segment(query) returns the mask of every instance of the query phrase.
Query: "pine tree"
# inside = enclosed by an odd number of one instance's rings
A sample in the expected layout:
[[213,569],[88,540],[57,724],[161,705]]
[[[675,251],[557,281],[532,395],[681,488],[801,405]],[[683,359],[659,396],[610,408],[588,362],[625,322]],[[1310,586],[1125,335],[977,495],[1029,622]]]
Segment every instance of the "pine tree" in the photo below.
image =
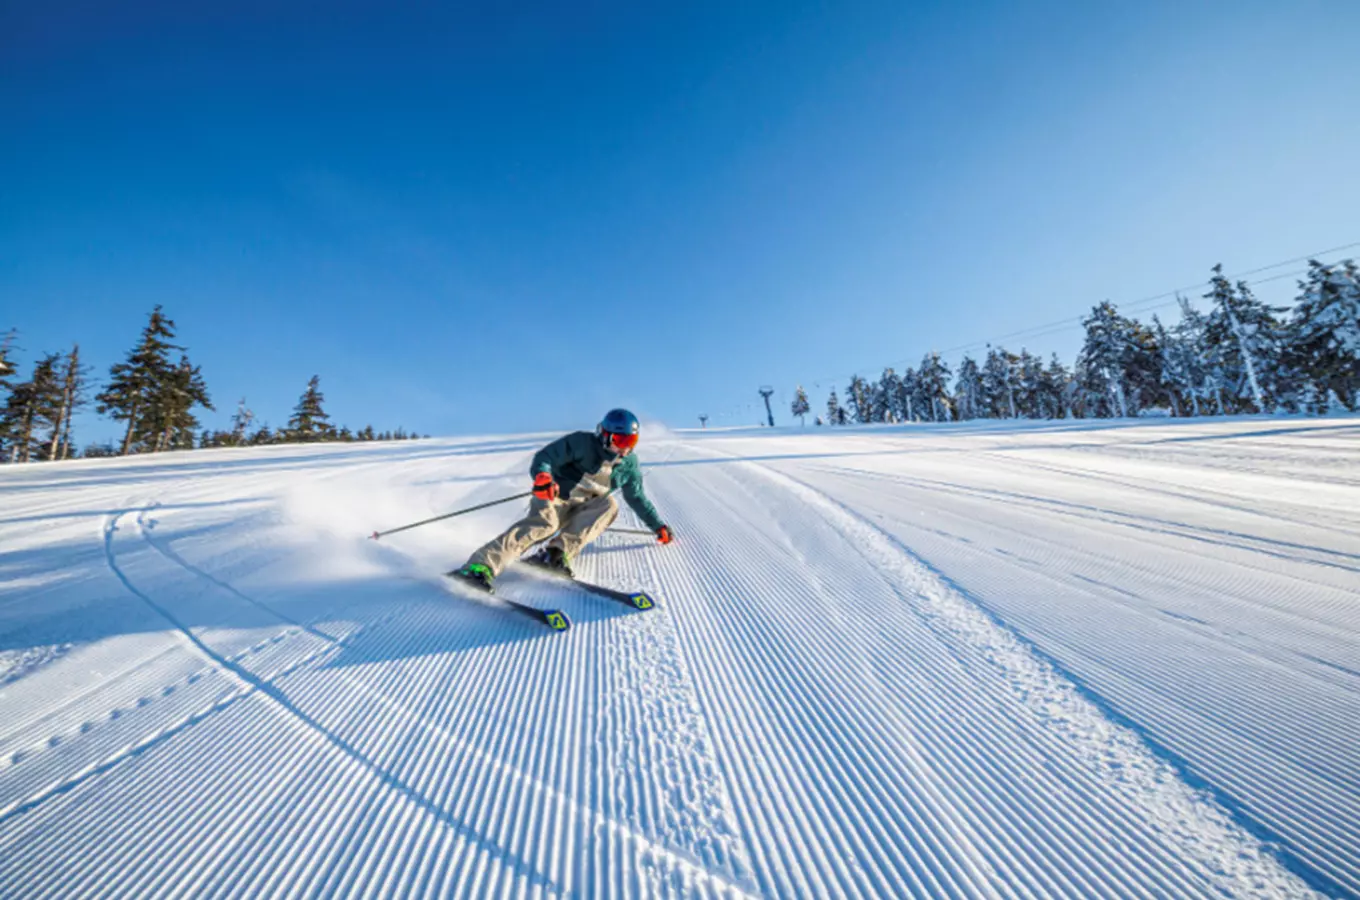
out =
[[805,425],[805,417],[810,411],[810,404],[805,391],[800,384],[796,389],[795,396],[791,405],[791,411],[792,415],[800,419],[800,425]]
[[875,422],[898,422],[904,420],[904,413],[901,407],[902,382],[893,368],[889,367],[884,370],[873,393],[872,404],[872,417]]
[[334,437],[334,430],[329,421],[329,417],[323,410],[324,397],[319,388],[319,376],[315,375],[309,380],[307,388],[301,397],[289,422],[286,440],[293,442],[311,442],[328,440]]
[[1018,412],[1015,401],[1015,385],[1016,381],[1014,369],[1017,358],[1002,348],[993,348],[989,346],[987,357],[982,368],[980,381],[982,402],[988,416],[994,418],[1015,418]]
[[948,382],[951,374],[947,365],[942,362],[938,353],[932,352],[925,355],[917,373],[920,392],[930,410],[932,422],[949,421],[952,417],[951,401],[948,389]]
[[111,366],[109,382],[96,398],[98,412],[127,423],[120,455],[130,454],[136,444],[146,449],[154,449],[157,435],[157,405],[163,401],[167,384],[171,381],[174,368],[169,359],[169,351],[183,348],[170,342],[174,335],[175,323],[162,313],[162,307],[157,305],[151,313],[140,342],[129,354],[127,361]]
[[1155,313],[1153,319],[1153,331],[1161,358],[1161,379],[1172,407],[1172,415],[1179,417],[1184,416],[1187,399],[1193,413],[1198,416],[1198,403],[1190,383],[1190,373],[1193,363],[1193,356],[1183,344],[1176,333],[1166,328]]
[[57,372],[59,356],[49,353],[36,362],[31,379],[13,387],[0,420],[0,430],[6,435],[8,456],[11,463],[47,459],[48,441],[40,437],[40,430],[45,424],[48,429],[56,428],[59,435],[58,413],[60,409],[62,388]]
[[85,394],[89,368],[80,362],[79,344],[75,344],[65,358],[65,365],[61,380],[61,395],[57,422],[54,426],[48,455],[50,459],[69,459],[73,448],[72,425],[75,413],[88,402]]
[[1317,409],[1322,410],[1342,404],[1352,409],[1360,407],[1360,272],[1353,261],[1348,260],[1338,265],[1328,266],[1310,260],[1308,278],[1300,284],[1301,293],[1287,329],[1287,366],[1315,387]]
[[1074,386],[1071,374],[1054,352],[1043,374],[1043,389],[1052,418],[1074,418]]
[[858,423],[865,424],[872,422],[872,398],[869,384],[858,375],[854,375],[847,390],[848,401]]
[[231,420],[230,446],[243,446],[246,442],[246,435],[255,417],[253,412],[246,405],[246,398],[242,397],[238,403],[238,407]]
[[1206,342],[1213,348],[1225,375],[1227,395],[1235,410],[1253,410],[1261,414],[1274,408],[1275,398],[1271,389],[1277,387],[1274,379],[1281,357],[1281,326],[1274,313],[1280,311],[1256,300],[1244,282],[1239,282],[1236,291],[1223,275],[1221,264],[1214,266],[1209,292],[1203,296],[1214,305],[1206,321]]
[[919,379],[916,371],[908,366],[900,377],[900,382],[898,406],[904,422],[914,422],[918,420],[918,413],[922,406],[919,394]]
[[965,355],[960,363],[955,388],[955,404],[960,420],[969,420],[977,418],[983,414],[981,402],[982,398],[981,373],[975,360]]
[[192,449],[199,423],[192,410],[198,406],[213,410],[200,370],[189,361],[187,356],[181,355],[180,362],[164,375],[153,397],[146,420],[147,442],[153,453],[171,449]]
[[1123,417],[1136,415],[1143,406],[1154,401],[1160,389],[1160,363],[1154,335],[1137,321],[1120,316],[1112,303],[1105,301],[1093,308],[1091,315],[1082,321],[1087,334],[1079,360],[1079,371],[1090,402],[1098,407],[1103,394],[1105,414]]
[[15,330],[11,329],[0,343],[0,392],[5,392],[0,396],[0,400],[7,399],[8,393],[13,387],[13,378],[17,373],[17,369],[11,359],[11,353],[14,339],[16,334]]
[[1106,301],[1093,308],[1092,313],[1082,323],[1086,330],[1086,340],[1080,355],[1085,386],[1089,398],[1094,401],[1104,395],[1108,402],[1104,412],[1107,416],[1128,417],[1127,395],[1122,377],[1124,346],[1122,322],[1112,303]]
[[[8,409],[15,383],[14,378],[18,371],[12,359],[12,348],[16,333],[12,328],[0,343],[0,410]],[[10,421],[7,415],[0,413],[0,452],[7,456],[10,437]]]
[[1043,384],[1044,371],[1042,361],[1022,348],[1015,371],[1016,378],[1015,397],[1018,412],[1026,418],[1053,418],[1048,406]]
[[1173,331],[1173,340],[1177,344],[1190,393],[1193,415],[1226,414],[1224,393],[1225,381],[1221,356],[1216,347],[1210,345],[1207,334],[1208,326],[1206,317],[1192,306],[1186,298],[1178,297],[1182,318]]
[[827,423],[831,425],[844,424],[844,413],[840,406],[837,394],[833,387],[830,393],[827,404]]

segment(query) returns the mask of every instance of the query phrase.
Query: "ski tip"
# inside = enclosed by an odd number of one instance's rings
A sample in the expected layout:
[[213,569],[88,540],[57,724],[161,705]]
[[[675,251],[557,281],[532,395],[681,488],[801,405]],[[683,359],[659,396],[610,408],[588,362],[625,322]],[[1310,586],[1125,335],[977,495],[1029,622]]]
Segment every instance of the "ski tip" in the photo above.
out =
[[640,610],[649,610],[655,608],[655,604],[651,597],[644,592],[637,592],[629,595],[629,599],[633,606]]
[[566,614],[559,610],[542,610],[544,622],[553,630],[561,632],[569,630],[572,625]]

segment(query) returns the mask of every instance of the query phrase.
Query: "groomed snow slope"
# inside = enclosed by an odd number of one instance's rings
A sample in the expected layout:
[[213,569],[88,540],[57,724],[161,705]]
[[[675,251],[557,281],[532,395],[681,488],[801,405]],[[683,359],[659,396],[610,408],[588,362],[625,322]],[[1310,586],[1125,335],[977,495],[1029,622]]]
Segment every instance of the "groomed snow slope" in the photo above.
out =
[[1360,896],[1360,419],[1109,423],[692,432],[643,441],[648,489],[680,539],[671,547],[611,534],[579,561],[584,577],[654,592],[662,608],[645,614],[523,574],[503,578],[505,595],[567,610],[576,626],[565,635],[440,585],[437,575],[516,516],[518,503],[373,542],[366,532],[524,490],[527,458],[549,435],[348,447],[272,448],[0,469],[0,897],[196,895],[663,896]]

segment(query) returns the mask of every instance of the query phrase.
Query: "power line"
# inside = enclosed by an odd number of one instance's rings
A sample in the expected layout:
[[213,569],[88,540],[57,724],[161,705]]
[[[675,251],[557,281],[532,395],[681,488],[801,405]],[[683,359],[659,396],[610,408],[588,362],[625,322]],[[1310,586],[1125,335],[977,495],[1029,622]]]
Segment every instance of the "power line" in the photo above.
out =
[[[1009,333],[948,348],[938,352],[942,355],[964,352],[1015,338],[1033,338],[1047,336],[1080,324],[1086,316],[1080,315]],[[1142,298],[1119,306],[1121,312],[1139,311],[1145,312],[1175,303],[1180,295],[1206,287],[1211,282],[1204,280],[1194,284]],[[1354,248],[1360,247],[1360,241],[1357,241],[1225,276],[1231,280],[1237,280],[1284,266],[1307,261]],[[1259,279],[1248,284],[1256,285],[1305,274],[1308,270],[1302,269]],[[815,378],[812,383],[818,386],[822,381],[833,382],[846,378],[845,374]],[[887,363],[891,368],[910,362],[911,358],[904,358]],[[849,374],[857,374],[858,370]]]

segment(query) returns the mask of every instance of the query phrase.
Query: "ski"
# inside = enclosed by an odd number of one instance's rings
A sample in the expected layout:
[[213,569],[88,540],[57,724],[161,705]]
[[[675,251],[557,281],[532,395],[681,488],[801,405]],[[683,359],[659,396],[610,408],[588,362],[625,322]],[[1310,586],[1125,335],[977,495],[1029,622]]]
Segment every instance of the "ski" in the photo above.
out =
[[519,612],[557,632],[563,632],[570,629],[571,623],[565,612],[557,609],[540,608],[501,596],[479,582],[460,575],[455,571],[445,573],[445,577],[456,583],[477,591],[494,596],[509,609]]
[[526,567],[572,584],[583,591],[600,597],[622,603],[640,611],[644,611],[656,608],[656,604],[652,597],[645,592],[628,592],[581,580],[542,563],[535,557],[524,557],[518,561]]
[[544,609],[504,598],[498,598],[512,608],[546,625],[554,631],[563,632],[570,629],[571,623],[565,612],[555,609]]

